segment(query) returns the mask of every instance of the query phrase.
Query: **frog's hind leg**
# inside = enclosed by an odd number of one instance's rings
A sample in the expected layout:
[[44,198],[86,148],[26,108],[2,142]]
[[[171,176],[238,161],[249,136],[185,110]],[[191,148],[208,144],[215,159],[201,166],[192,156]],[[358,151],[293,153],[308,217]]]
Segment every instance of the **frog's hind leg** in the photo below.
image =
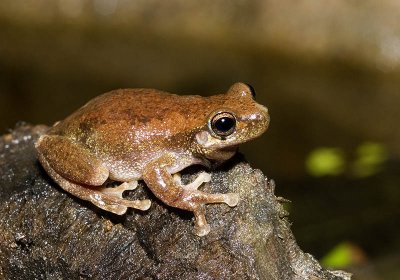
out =
[[[124,214],[127,209],[125,208],[128,207],[143,210],[148,210],[151,205],[151,201],[146,199],[147,200],[138,200],[130,201],[132,200],[123,199],[122,195],[124,191],[129,190],[133,190],[137,188],[138,182],[136,181],[132,181],[128,182],[124,182],[117,187],[103,188],[98,189],[103,195],[103,199],[109,197],[109,198],[105,200],[109,200],[111,204],[115,201],[123,205],[118,205],[118,207],[127,206],[123,209],[118,208],[118,211],[114,211],[108,210],[108,211],[118,214]],[[111,205],[112,207],[116,207],[115,205]],[[99,206],[101,209],[107,210],[103,208]]]
[[136,181],[132,181],[128,182],[124,182],[119,185],[120,186],[109,188],[101,188],[101,192],[104,193],[110,194],[122,198],[122,193],[127,190],[133,190],[137,188],[138,182]]
[[101,209],[111,212],[118,215],[122,215],[126,212],[128,208],[133,208],[143,210],[147,210],[151,205],[150,200],[133,200],[133,201],[122,198],[122,193],[126,190],[132,190],[132,183],[123,183],[119,186],[114,188],[94,188],[90,186],[80,185],[72,182],[60,176],[50,167],[46,161],[43,161],[42,164],[45,169],[50,175],[64,190],[81,199],[89,201]]
[[151,201],[146,199],[147,200],[131,200],[123,199],[122,195],[124,191],[129,190],[134,190],[137,186],[137,181],[133,181],[129,182],[125,182],[121,184],[117,187],[106,188],[102,187],[90,194],[90,201],[101,209],[120,215],[124,214],[127,210],[127,208],[133,208],[141,210],[148,210],[151,205]]
[[54,181],[58,183],[64,190],[81,199],[89,201],[101,209],[120,215],[126,212],[128,207],[143,210],[147,210],[151,204],[149,200],[135,200],[133,201],[122,198],[122,193],[126,190],[131,190],[135,189],[138,181],[126,182],[115,188],[105,188],[100,186],[107,180],[109,174],[108,170],[104,167],[99,159],[92,155],[85,149],[66,138],[61,136],[51,136],[47,135],[41,137],[36,144],[39,160],[46,171]]

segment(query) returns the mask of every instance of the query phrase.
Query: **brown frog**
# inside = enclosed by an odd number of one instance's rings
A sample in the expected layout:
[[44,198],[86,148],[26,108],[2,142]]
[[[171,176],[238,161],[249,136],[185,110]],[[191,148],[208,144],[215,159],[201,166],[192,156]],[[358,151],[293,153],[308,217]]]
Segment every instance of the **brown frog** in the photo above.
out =
[[[143,180],[156,197],[166,204],[177,208],[193,211],[195,218],[195,233],[200,236],[206,235],[211,230],[205,219],[205,204],[214,203],[225,203],[230,206],[235,206],[240,198],[234,193],[212,194],[197,190],[203,183],[211,180],[209,173],[201,172],[194,181],[186,185],[181,184],[179,172],[189,166],[197,164],[209,166],[211,162],[221,162],[229,159],[235,154],[238,145],[261,135],[269,126],[269,116],[267,108],[255,102],[254,90],[245,83],[235,83],[226,93],[208,97],[194,96],[181,96],[153,89],[121,89],[112,91],[96,97],[64,120],[57,123],[36,142],[39,160],[51,178],[61,186],[64,190],[81,199],[89,201],[101,209],[120,215],[124,214],[129,207],[146,211],[152,203],[148,200],[129,200],[122,197],[123,191],[136,189],[138,180]],[[103,186],[107,179],[122,182],[119,186],[111,188]]]

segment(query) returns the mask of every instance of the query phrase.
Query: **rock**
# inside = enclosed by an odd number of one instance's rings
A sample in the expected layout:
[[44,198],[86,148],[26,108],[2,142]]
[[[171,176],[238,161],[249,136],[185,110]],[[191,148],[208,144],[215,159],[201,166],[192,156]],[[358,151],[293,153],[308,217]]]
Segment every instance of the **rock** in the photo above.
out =
[[[274,196],[274,183],[257,170],[251,168],[240,155],[213,172],[211,184],[203,188],[209,192],[237,192],[241,198],[237,207],[231,208],[225,205],[207,205],[207,218],[212,230],[207,236],[199,237],[193,234],[193,216],[190,212],[168,207],[156,199],[143,183],[136,190],[126,193],[129,198],[149,198],[154,202],[148,211],[143,212],[130,209],[126,215],[119,216],[100,210],[88,202],[79,200],[65,192],[53,182],[38,163],[33,143],[47,128],[43,126],[21,125],[9,134],[2,136],[0,142],[0,279],[7,279],[350,279],[350,275],[340,271],[333,272],[324,270],[312,256],[301,251],[292,235],[286,213],[281,204],[286,200]],[[183,180],[189,181],[201,170],[191,167],[183,176]]]

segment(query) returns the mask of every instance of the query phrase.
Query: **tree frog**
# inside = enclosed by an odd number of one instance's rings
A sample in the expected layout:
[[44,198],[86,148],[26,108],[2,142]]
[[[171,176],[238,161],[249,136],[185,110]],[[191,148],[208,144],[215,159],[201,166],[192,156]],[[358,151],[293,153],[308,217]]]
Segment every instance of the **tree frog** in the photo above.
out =
[[[191,165],[203,165],[207,167],[227,160],[235,154],[238,145],[261,135],[269,126],[269,116],[267,108],[255,102],[255,93],[251,86],[243,83],[234,83],[226,93],[205,97],[194,95],[181,96],[153,89],[120,89],[108,92],[93,99],[62,121],[58,122],[37,140],[35,146],[38,153],[38,159],[51,178],[66,191],[83,200],[89,201],[101,209],[120,215],[124,214],[128,207],[143,210],[150,208],[151,200],[131,200],[123,198],[123,191],[136,189],[138,180],[143,180],[155,196],[167,205],[193,212],[195,217],[195,232],[199,237],[209,233],[210,229],[205,217],[205,205],[212,203],[224,203],[232,207],[238,203],[239,197],[236,193],[216,194],[207,193],[198,189],[202,184],[211,180],[210,174],[203,172],[192,182],[186,185],[182,184],[179,172]],[[122,183],[115,187],[104,187],[106,180],[111,180]]]

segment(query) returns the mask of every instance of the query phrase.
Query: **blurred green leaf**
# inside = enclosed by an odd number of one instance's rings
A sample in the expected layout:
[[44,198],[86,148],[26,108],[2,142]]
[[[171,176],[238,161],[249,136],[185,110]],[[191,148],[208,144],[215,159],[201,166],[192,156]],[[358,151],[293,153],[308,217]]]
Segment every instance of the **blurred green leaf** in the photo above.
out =
[[344,153],[340,149],[336,148],[328,148],[324,147],[322,148],[318,148],[312,151],[309,155],[306,160],[306,166],[307,170],[311,175],[316,177],[330,175],[337,175],[341,174],[344,170],[345,164]]
[[383,163],[388,159],[388,153],[386,147],[382,144],[370,142],[367,142],[360,145],[357,149],[356,154],[357,152],[357,157],[352,166],[352,171],[354,176],[359,177],[365,177],[373,175],[380,171]]
[[337,245],[330,251],[320,260],[321,264],[325,267],[337,269],[344,268],[348,267],[348,266],[362,263],[366,261],[366,257],[363,251],[356,245],[349,242],[342,242]]

